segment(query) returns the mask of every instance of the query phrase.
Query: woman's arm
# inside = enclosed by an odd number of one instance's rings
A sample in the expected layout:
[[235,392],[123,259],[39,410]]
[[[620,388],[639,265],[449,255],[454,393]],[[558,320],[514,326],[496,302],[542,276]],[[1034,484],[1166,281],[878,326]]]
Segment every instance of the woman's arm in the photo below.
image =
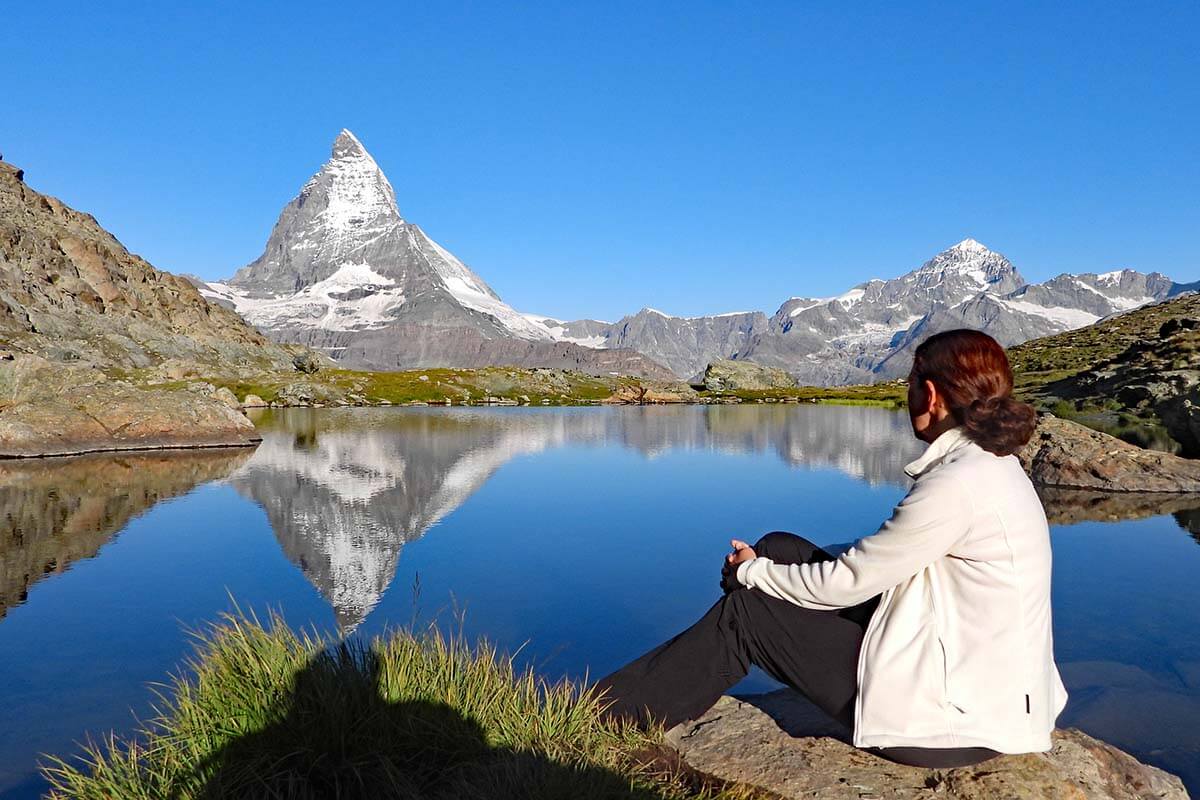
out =
[[934,474],[919,480],[876,533],[862,539],[835,560],[817,563],[781,565],[762,557],[741,563],[736,574],[739,583],[804,607],[819,609],[834,609],[854,606],[902,582],[950,551],[968,530],[973,508],[966,491],[953,476]]

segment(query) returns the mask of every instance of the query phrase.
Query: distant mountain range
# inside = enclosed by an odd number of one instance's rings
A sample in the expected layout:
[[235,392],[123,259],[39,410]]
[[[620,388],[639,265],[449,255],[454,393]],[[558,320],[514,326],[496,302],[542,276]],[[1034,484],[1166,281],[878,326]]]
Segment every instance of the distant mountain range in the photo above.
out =
[[865,383],[906,373],[914,346],[931,332],[964,325],[985,330],[1007,345],[1092,324],[1100,319],[1196,289],[1200,284],[1181,284],[1162,274],[1127,269],[1103,273],[1063,274],[1039,284],[1029,284],[1006,257],[968,238],[898,278],[868,280],[833,298],[792,297],[771,316],[756,311],[679,318],[647,307],[614,323],[595,320],[568,321],[514,310],[482,278],[399,214],[392,185],[359,140],[347,130],[335,139],[331,158],[283,210],[261,256],[225,282],[198,283],[206,296],[232,308],[273,339],[312,346],[351,366],[380,369],[501,364],[568,367],[659,377],[695,378],[713,358],[733,358],[783,368],[806,384]]

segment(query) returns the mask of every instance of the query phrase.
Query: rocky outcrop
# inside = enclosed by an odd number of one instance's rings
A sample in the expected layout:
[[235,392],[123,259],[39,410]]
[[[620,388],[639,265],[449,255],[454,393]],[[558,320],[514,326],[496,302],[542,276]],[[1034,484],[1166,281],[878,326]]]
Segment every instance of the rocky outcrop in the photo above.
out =
[[795,388],[796,382],[785,370],[763,366],[748,362],[722,359],[710,363],[704,371],[703,384],[706,390],[719,393],[743,390],[765,390]]
[[223,398],[206,392],[146,390],[122,381],[109,379],[100,371],[79,366],[70,367],[54,364],[38,356],[20,355],[0,363],[0,457],[23,457],[76,454],[97,451],[189,447],[244,446],[260,441],[252,423],[228,402],[231,394]]
[[697,401],[698,395],[689,385],[676,382],[640,382],[619,385],[611,396],[602,402],[614,404],[658,404],[691,403]]
[[759,787],[783,798],[821,798],[825,800],[914,800],[935,797],[975,800],[1036,797],[1105,800],[1185,800],[1189,797],[1179,778],[1142,763],[1126,753],[1074,729],[1055,732],[1053,748],[1048,753],[1002,756],[973,767],[946,770],[913,768],[892,763],[848,744],[842,731],[793,691],[786,690],[739,700],[725,696],[700,719],[678,726],[667,733],[667,740],[693,769],[720,779]]
[[1035,484],[1116,492],[1164,492],[1179,493],[1200,492],[1200,462],[1157,451],[1147,450],[1075,423],[1046,414],[1040,417],[1037,429],[1027,445],[1017,454]]
[[[328,360],[298,347],[275,344],[227,308],[208,302],[189,280],[159,270],[127,250],[93,218],[26,186],[22,171],[0,163],[0,343],[0,457],[57,455],[106,450],[241,445],[259,441],[233,393],[204,383],[205,391],[178,391],[181,380],[221,377],[230,380],[267,373],[295,373],[294,359],[318,365]],[[142,388],[130,381],[173,385],[159,389]]]

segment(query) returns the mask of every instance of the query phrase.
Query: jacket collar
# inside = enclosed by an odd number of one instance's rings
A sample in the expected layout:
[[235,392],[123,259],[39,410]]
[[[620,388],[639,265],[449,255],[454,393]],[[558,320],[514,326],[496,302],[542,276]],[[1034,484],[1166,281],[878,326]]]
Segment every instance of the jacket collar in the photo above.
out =
[[946,456],[971,442],[962,426],[957,426],[944,432],[933,441],[921,456],[904,467],[904,472],[914,479],[926,473],[933,467],[942,462]]

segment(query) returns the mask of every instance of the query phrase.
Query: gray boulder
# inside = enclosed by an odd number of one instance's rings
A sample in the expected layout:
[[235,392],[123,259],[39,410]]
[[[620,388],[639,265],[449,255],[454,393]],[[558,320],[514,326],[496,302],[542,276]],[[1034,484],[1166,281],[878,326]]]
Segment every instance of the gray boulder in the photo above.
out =
[[320,359],[312,351],[305,351],[295,355],[292,362],[295,369],[300,372],[306,374],[315,374],[321,369],[322,365]]
[[796,382],[788,373],[781,369],[763,366],[750,362],[731,360],[718,360],[710,363],[705,370],[703,378],[704,389],[715,392],[731,392],[741,390],[766,390],[795,388]]
[[1074,729],[1054,732],[1053,749],[1044,753],[1000,757],[972,767],[945,770],[916,768],[895,764],[847,744],[846,733],[790,689],[740,700],[725,696],[701,718],[678,726],[667,733],[667,740],[693,769],[720,779],[758,787],[783,798],[821,798],[825,800],[912,800],[936,797],[976,800],[1003,798],[1075,798],[1097,800],[1185,800],[1189,797],[1179,778],[1142,763],[1122,751]]

